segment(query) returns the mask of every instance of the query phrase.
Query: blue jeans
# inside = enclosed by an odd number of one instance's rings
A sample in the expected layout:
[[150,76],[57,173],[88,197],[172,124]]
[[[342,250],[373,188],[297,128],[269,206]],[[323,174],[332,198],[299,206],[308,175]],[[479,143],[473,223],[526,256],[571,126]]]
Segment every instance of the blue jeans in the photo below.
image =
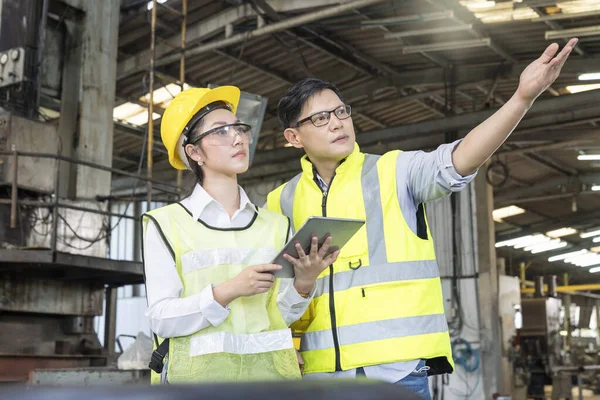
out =
[[407,376],[396,383],[396,384],[400,385],[417,394],[426,400],[431,400],[431,396],[429,388],[428,375],[427,375],[429,368],[425,366],[427,365],[423,359],[417,366],[413,372]]
[[[423,398],[425,400],[432,400],[429,388],[429,385],[427,373],[429,369],[426,365],[425,360],[421,360],[413,372],[404,378],[394,384],[400,385]],[[365,374],[364,369],[361,367],[357,369],[357,376],[364,376]]]

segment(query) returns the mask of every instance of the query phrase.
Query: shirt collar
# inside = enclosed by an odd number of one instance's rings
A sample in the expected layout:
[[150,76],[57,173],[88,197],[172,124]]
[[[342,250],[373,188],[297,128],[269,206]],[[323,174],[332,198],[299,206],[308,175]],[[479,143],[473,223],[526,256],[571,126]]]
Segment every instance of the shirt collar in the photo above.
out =
[[[348,171],[351,171],[355,168],[361,166],[364,161],[364,154],[360,150],[359,146],[355,141],[353,152],[349,155],[343,160],[339,164],[335,171],[336,175],[342,175]],[[304,175],[305,175],[310,179],[314,181],[316,173],[316,169],[306,154],[301,159],[301,167]]]
[[[209,206],[213,202],[220,205],[200,184],[196,184],[194,189],[191,195],[180,202],[191,212],[191,213],[194,220],[198,220],[208,205]],[[238,186],[240,197],[240,210],[249,207],[252,211],[257,212],[257,208],[251,201],[242,187]]]

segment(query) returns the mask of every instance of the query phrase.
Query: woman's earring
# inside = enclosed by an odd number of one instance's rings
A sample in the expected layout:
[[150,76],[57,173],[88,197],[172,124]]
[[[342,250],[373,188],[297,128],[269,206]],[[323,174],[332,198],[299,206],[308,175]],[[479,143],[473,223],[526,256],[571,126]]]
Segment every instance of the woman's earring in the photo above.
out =
[[200,167],[204,165],[204,161],[201,160],[196,163],[200,166]]

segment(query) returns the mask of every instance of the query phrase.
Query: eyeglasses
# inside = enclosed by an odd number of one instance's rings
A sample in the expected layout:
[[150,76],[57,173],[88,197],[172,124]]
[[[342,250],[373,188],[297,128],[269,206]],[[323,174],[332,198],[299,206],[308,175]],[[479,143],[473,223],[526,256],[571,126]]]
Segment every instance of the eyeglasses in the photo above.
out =
[[319,127],[327,125],[329,122],[331,117],[331,113],[335,113],[336,117],[340,120],[348,119],[351,115],[351,105],[342,105],[330,111],[324,111],[318,112],[312,115],[297,122],[290,127],[295,128],[310,120],[315,127]]
[[208,145],[219,146],[231,146],[234,142],[236,136],[239,135],[245,143],[251,144],[253,140],[252,132],[252,128],[250,125],[242,123],[235,123],[214,128],[207,131],[198,136],[193,142],[185,143],[186,144],[194,144],[202,140]]

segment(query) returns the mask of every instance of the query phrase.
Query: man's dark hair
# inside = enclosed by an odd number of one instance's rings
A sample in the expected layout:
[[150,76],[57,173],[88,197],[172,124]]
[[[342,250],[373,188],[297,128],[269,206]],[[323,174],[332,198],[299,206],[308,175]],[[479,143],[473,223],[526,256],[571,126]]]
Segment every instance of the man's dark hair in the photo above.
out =
[[303,108],[310,98],[324,90],[332,90],[343,102],[343,98],[337,87],[330,83],[316,78],[306,78],[292,85],[285,93],[278,103],[278,115],[281,126],[284,130],[289,127],[298,120]]

